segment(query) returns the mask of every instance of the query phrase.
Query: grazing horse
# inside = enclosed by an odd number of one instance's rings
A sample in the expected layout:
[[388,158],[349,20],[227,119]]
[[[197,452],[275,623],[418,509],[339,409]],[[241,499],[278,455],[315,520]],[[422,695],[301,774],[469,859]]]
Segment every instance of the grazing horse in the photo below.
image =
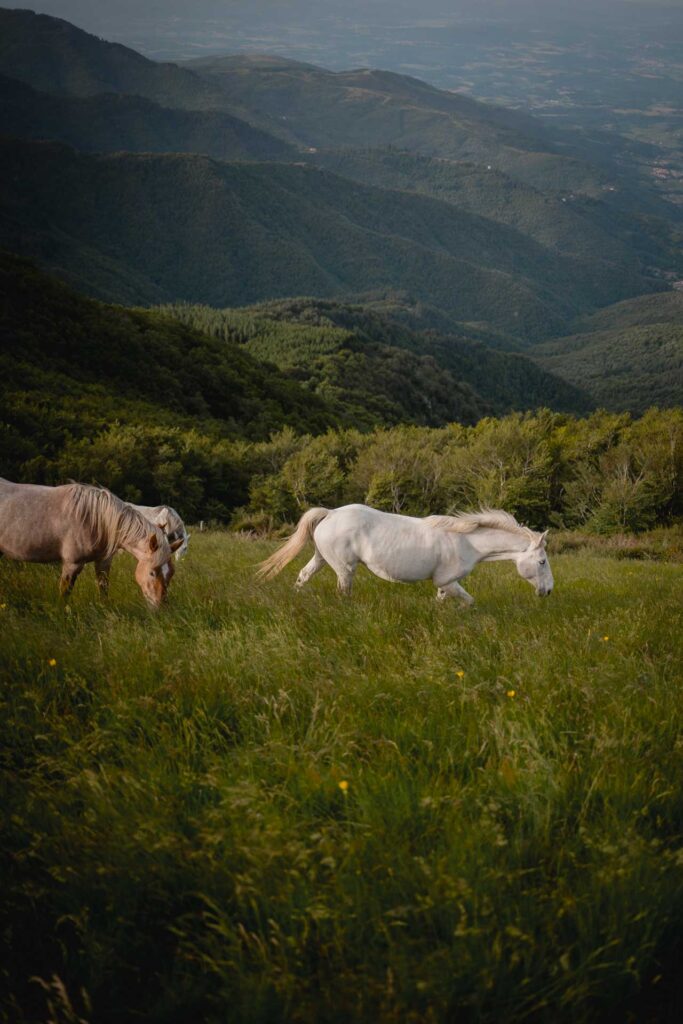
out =
[[75,483],[55,487],[13,483],[0,478],[0,553],[11,559],[38,562],[62,562],[60,590],[64,596],[70,593],[78,576],[87,562],[94,561],[101,594],[106,594],[109,566],[116,551],[121,548],[131,553],[138,562],[135,578],[147,602],[155,609],[164,601],[170,580],[163,571],[165,566],[170,566],[173,551],[180,547],[182,539],[170,544],[163,531],[106,489]]
[[177,562],[187,553],[190,536],[186,529],[184,522],[176,510],[167,505],[151,506],[146,506],[130,504],[133,508],[140,512],[144,517],[161,528],[166,535],[169,543],[173,543],[177,540],[181,539],[181,544],[175,551],[175,558]]
[[545,547],[547,532],[539,533],[521,525],[508,512],[487,509],[474,513],[418,518],[382,512],[359,503],[334,509],[312,508],[302,516],[294,534],[259,567],[258,574],[263,580],[274,577],[312,540],[316,553],[297,576],[296,587],[300,588],[327,563],[336,572],[339,591],[349,595],[357,564],[363,564],[378,577],[393,582],[413,582],[431,578],[437,588],[437,600],[457,595],[469,606],[474,600],[459,583],[479,562],[508,559],[515,562],[520,576],[534,586],[539,596],[549,595],[554,585]]
[[[176,562],[186,553],[190,536],[187,532],[183,521],[178,513],[169,506],[143,506],[126,503],[131,508],[142,515],[148,522],[159,527],[165,535],[175,554]],[[116,551],[109,558],[98,561],[96,568],[97,580],[100,591],[104,595],[108,593],[109,577],[112,562]],[[173,564],[169,561],[162,566],[162,573],[165,581],[168,586],[174,573]]]

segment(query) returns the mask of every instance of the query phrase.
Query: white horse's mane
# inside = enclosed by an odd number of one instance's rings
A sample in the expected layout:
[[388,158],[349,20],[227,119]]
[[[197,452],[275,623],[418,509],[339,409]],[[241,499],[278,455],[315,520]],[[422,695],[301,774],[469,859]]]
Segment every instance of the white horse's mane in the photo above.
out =
[[471,533],[481,528],[497,529],[530,538],[538,536],[536,532],[521,524],[508,512],[498,509],[483,508],[478,511],[467,513],[463,512],[452,515],[432,516],[426,517],[424,521],[432,527],[458,533]]

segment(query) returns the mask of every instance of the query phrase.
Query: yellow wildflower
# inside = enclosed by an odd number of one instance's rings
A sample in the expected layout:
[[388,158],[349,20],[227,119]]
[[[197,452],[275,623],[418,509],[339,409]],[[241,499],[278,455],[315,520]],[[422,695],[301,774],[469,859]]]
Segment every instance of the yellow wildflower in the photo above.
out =
[[48,665],[51,667],[55,667],[57,664],[57,660],[54,658],[50,658],[48,661]]
[[608,635],[604,635],[601,639],[606,642],[607,641],[610,639]]
[[460,679],[464,678],[465,672],[462,670],[457,670],[455,674],[457,678],[461,678]]
[[349,786],[349,782],[345,780],[341,780],[338,784],[339,788],[345,795],[348,790]]
[[513,689],[511,689],[506,692],[507,697],[510,698],[514,698],[517,692]]

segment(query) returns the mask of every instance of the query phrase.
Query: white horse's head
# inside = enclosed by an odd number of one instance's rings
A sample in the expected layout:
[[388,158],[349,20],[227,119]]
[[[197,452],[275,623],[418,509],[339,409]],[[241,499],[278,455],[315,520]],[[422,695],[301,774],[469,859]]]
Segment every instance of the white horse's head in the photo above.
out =
[[534,586],[538,596],[546,596],[550,594],[554,585],[553,575],[547,558],[546,545],[547,529],[543,534],[533,539],[528,548],[519,554],[516,559],[517,568],[521,577]]

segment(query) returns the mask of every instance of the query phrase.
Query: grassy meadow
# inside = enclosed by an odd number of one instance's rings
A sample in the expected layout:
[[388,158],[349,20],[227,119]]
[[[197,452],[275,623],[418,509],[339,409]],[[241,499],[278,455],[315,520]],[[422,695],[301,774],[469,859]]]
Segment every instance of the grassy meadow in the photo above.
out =
[[167,608],[156,617],[145,610],[126,555],[115,562],[109,606],[97,603],[92,567],[80,578],[67,613],[57,601],[57,568],[0,562],[1,768],[0,1018],[8,1024],[148,1021],[156,1024],[314,1022],[655,1022],[678,1020],[683,922],[683,723],[681,565],[570,552],[553,557],[556,591],[541,601],[508,563],[480,567],[467,583],[477,605],[436,604],[432,585],[394,586],[358,572],[353,599],[338,598],[329,569],[296,595],[294,565],[269,585],[254,582],[253,566],[274,544],[221,533],[194,534],[188,557],[178,568]]

